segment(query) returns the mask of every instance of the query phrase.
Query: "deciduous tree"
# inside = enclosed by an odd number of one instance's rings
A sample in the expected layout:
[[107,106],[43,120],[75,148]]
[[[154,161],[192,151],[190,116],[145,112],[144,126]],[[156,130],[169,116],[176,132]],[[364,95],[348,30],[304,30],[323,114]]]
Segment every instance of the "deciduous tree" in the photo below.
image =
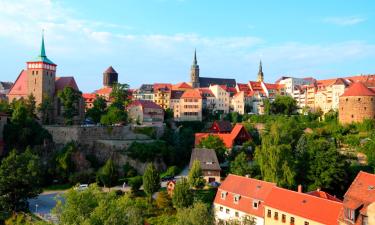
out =
[[188,175],[188,179],[190,186],[196,188],[200,188],[204,187],[205,183],[205,181],[203,177],[203,173],[201,167],[201,163],[199,160],[195,160],[193,163]]
[[143,176],[143,188],[145,192],[150,199],[151,201],[153,193],[157,192],[160,188],[160,177],[159,173],[155,167],[152,163],[149,163],[147,166]]
[[186,178],[183,178],[178,181],[177,182],[175,186],[172,198],[173,207],[178,209],[180,208],[189,207],[193,202],[193,194],[191,190],[190,191],[190,186]]

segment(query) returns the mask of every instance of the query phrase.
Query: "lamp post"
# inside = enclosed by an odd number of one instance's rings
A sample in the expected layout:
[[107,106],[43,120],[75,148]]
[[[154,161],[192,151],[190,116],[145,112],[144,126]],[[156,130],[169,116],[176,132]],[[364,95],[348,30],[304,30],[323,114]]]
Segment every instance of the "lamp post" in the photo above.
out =
[[35,214],[37,214],[38,204],[35,204]]

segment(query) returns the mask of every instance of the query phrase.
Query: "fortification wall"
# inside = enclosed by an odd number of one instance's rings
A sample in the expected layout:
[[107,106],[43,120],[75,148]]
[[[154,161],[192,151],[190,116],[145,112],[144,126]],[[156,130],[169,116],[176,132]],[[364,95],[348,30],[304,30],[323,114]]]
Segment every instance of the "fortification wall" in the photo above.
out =
[[339,121],[344,124],[346,123],[361,122],[365,119],[375,119],[375,98],[372,96],[341,96],[339,102]]

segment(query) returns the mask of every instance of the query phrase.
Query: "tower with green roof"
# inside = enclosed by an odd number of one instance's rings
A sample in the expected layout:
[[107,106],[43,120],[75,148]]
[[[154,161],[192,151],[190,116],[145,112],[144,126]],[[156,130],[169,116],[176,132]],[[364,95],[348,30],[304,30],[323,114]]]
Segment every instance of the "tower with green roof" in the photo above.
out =
[[42,41],[41,45],[40,54],[34,59],[27,62],[27,71],[26,69],[27,75],[28,95],[33,95],[36,101],[36,105],[40,104],[46,96],[53,98],[55,91],[55,87],[56,69],[57,65],[48,58],[46,54],[44,38],[44,33],[42,36]]

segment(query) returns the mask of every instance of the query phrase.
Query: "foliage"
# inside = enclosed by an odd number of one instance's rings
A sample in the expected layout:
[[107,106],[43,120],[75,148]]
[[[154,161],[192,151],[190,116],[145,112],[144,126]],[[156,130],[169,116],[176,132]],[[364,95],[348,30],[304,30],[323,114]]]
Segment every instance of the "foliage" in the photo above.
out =
[[241,152],[241,153],[237,155],[234,161],[230,163],[230,173],[242,176],[249,175],[253,174],[252,173],[252,169],[247,158],[246,154],[243,152]]
[[133,177],[137,175],[137,170],[128,163],[127,162],[124,166],[123,164],[123,169],[124,177],[126,178]]
[[186,207],[190,206],[193,202],[193,196],[191,190],[190,191],[190,186],[186,178],[182,178],[176,183],[172,197],[172,201],[174,208],[178,208],[177,209]]
[[200,202],[196,202],[191,206],[192,207],[179,209],[176,215],[177,221],[176,220],[176,225],[214,225],[214,218],[213,213],[210,208],[210,206]]
[[58,176],[64,180],[67,180],[72,173],[74,172],[75,168],[72,158],[73,153],[77,152],[78,150],[76,143],[72,142],[70,142],[63,147],[60,152],[58,152],[55,159],[56,163],[56,169]]
[[162,178],[167,177],[171,177],[177,175],[179,173],[180,169],[176,166],[171,166],[167,168],[168,169],[159,176]]
[[292,115],[297,109],[297,103],[295,99],[293,97],[289,96],[277,95],[275,99],[271,104],[271,111],[273,114],[277,114]]
[[100,122],[101,124],[108,125],[112,125],[122,123],[126,123],[128,118],[127,115],[127,114],[124,109],[120,109],[111,105],[108,109],[106,114],[101,116]]
[[151,200],[153,193],[157,192],[160,188],[160,176],[157,170],[153,164],[151,163],[149,163],[146,168],[143,177],[143,188],[146,194],[147,195],[148,195]]
[[47,140],[52,140],[52,138],[48,131],[41,127],[39,123],[38,124],[32,116],[31,117],[32,112],[28,111],[28,107],[23,99],[16,101],[12,102],[12,114],[9,122],[5,125],[4,130],[4,140],[9,150],[10,149],[15,148],[20,151],[24,150],[28,146],[34,147],[35,145],[39,145],[43,144]]
[[42,124],[51,124],[52,122],[53,104],[52,100],[50,96],[46,95],[45,97],[44,95],[42,102],[38,105],[37,110],[40,113],[41,117]]
[[195,160],[193,163],[188,175],[188,181],[191,187],[197,188],[201,188],[204,187],[205,183],[205,181],[203,177],[203,172],[201,168],[201,163],[199,160]]
[[110,98],[113,99],[111,107],[112,106],[124,111],[126,105],[127,106],[130,102],[130,98],[129,85],[127,84],[122,84],[118,83],[114,85],[113,84],[111,95],[110,93]]
[[102,184],[106,187],[110,187],[109,188],[113,186],[117,183],[118,179],[118,172],[117,168],[112,159],[108,159],[105,164],[97,173],[97,181]]
[[65,122],[63,122],[67,125],[72,125],[74,117],[79,115],[79,108],[80,100],[82,97],[82,93],[72,88],[67,86],[63,90],[58,92],[58,98],[60,99],[63,106],[63,114]]
[[143,183],[143,177],[141,176],[134,176],[136,177],[132,177],[128,179],[128,183],[131,188],[132,192],[135,193],[137,192],[142,185]]
[[373,168],[373,172],[375,173],[375,132],[372,132],[370,135],[370,136],[364,144],[360,149],[366,156],[367,158],[367,162],[369,166]]
[[106,112],[107,104],[105,99],[101,96],[97,96],[93,103],[93,107],[87,110],[86,115],[86,117],[92,119],[93,122],[95,123],[99,123],[101,118]]
[[126,154],[130,156],[131,158],[140,160],[142,162],[149,162],[154,161],[157,157],[161,157],[166,160],[167,162],[170,155],[171,154],[173,154],[173,150],[162,141],[154,141],[156,142],[147,143],[133,142],[130,147],[126,150]]
[[32,225],[31,218],[27,217],[24,213],[13,213],[12,216],[5,221],[5,225]]
[[237,112],[231,112],[227,114],[226,113],[225,120],[231,121],[229,122],[233,123],[238,123],[242,122],[243,118],[243,116]]
[[33,155],[30,149],[28,149],[23,153],[19,154],[14,150],[4,159],[2,161],[0,167],[0,211],[4,211],[9,212],[16,211],[27,210],[28,205],[27,200],[30,198],[36,197],[41,191],[40,185],[41,181],[39,159],[37,156]]
[[207,137],[202,139],[200,143],[199,142],[198,147],[203,148],[214,149],[218,158],[219,162],[223,162],[225,160],[226,148],[224,144],[222,139],[217,136],[212,135],[208,135]]
[[166,191],[159,191],[156,198],[156,204],[159,209],[166,211],[168,211],[172,209],[172,202],[170,197]]
[[134,133],[138,133],[146,135],[152,138],[156,138],[156,129],[153,127],[144,127],[136,126],[138,127],[134,127]]
[[176,223],[176,219],[174,215],[162,214],[163,215],[159,215],[156,217],[152,217],[147,219],[148,224],[153,225],[165,225],[174,224]]
[[164,113],[164,121],[166,121],[174,118],[174,113],[172,109],[168,108],[167,108]]
[[84,190],[78,190],[72,189],[65,193],[64,196],[65,201],[58,200],[56,206],[53,211],[58,217],[61,224],[71,225],[80,224],[85,224],[102,225],[106,224],[143,225],[144,221],[144,213],[146,206],[145,201],[130,198],[129,195],[119,196],[113,192],[107,193],[102,193],[96,185],[90,185],[88,189]]

